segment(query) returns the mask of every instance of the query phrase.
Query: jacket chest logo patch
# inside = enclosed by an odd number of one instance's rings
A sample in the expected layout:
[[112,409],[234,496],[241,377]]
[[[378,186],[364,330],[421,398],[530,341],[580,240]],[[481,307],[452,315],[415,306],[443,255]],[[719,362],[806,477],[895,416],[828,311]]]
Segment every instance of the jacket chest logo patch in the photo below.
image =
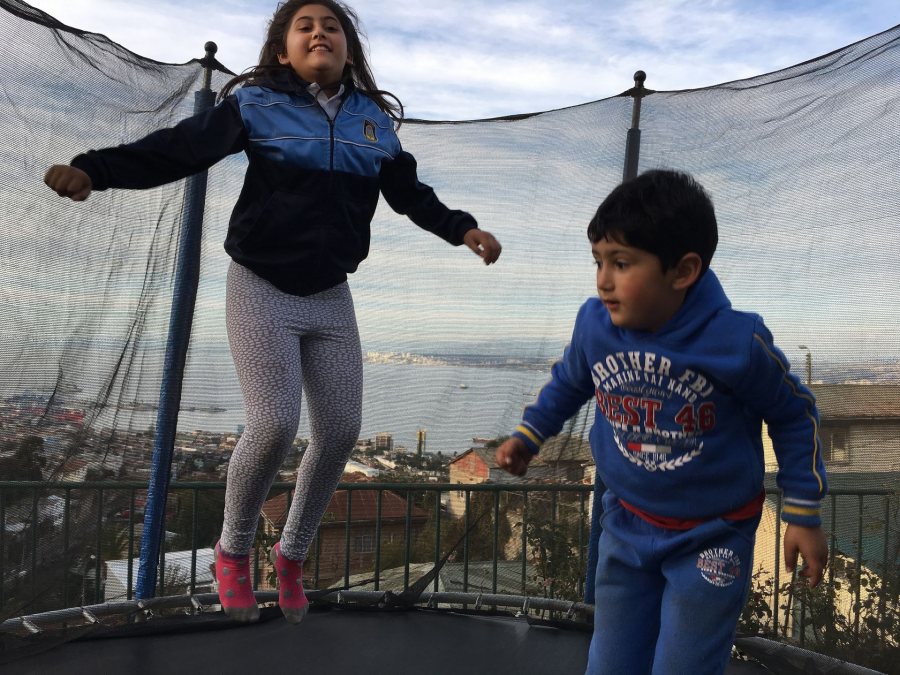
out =
[[378,141],[376,134],[376,128],[374,123],[365,119],[363,132],[366,139],[373,143]]

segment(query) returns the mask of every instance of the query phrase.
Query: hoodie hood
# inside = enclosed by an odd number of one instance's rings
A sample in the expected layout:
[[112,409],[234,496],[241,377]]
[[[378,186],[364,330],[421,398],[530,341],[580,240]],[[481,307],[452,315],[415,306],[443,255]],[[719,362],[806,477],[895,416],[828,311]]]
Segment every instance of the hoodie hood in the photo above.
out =
[[721,284],[712,269],[707,269],[686,295],[682,305],[671,319],[658,330],[653,332],[621,329],[614,326],[608,316],[606,318],[612,330],[618,331],[624,339],[641,341],[663,339],[676,343],[682,343],[690,340],[709,323],[712,317],[721,311],[731,309],[731,304]]

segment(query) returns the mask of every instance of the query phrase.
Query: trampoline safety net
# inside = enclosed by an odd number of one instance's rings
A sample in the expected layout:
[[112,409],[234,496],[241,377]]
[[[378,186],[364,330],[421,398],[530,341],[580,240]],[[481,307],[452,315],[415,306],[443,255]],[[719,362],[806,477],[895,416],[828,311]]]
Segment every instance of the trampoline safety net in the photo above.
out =
[[[117,492],[110,483],[147,485],[186,196],[185,181],[145,191],[108,190],[78,204],[56,197],[41,181],[46,169],[88,149],[129,142],[190,115],[205,72],[199,61],[169,65],[140,57],[103,36],[75,29],[18,0],[0,0],[0,82],[0,399],[0,619],[95,601],[102,560],[136,555],[144,490]],[[823,518],[836,555],[827,585],[838,613],[866,602],[868,588],[889,588],[874,602],[882,638],[897,646],[896,613],[900,466],[900,227],[900,25],[814,60],[753,78],[693,90],[665,92],[650,72],[641,112],[640,170],[663,167],[689,171],[711,192],[718,215],[720,244],[712,265],[736,308],[761,313],[796,371],[811,383],[822,415],[821,434],[832,491]],[[450,207],[468,210],[505,245],[499,264],[485,268],[464,248],[451,248],[380,203],[372,227],[372,253],[350,280],[363,342],[365,381],[362,439],[389,435],[390,444],[448,462],[479,442],[510,433],[569,339],[577,308],[596,291],[586,226],[601,199],[621,181],[626,132],[631,123],[633,98],[616,96],[575,107],[465,123],[405,120],[398,136],[418,161],[420,175]],[[243,429],[244,413],[224,326],[225,232],[247,161],[238,154],[210,168],[203,223],[199,286],[181,397],[172,481],[222,481],[229,452]],[[190,549],[191,499],[169,499],[166,549]],[[774,508],[763,520],[757,563],[771,575],[778,562]],[[582,448],[594,414],[590,403],[566,428],[562,442]],[[222,513],[210,508],[206,533],[193,538],[196,549],[212,545]],[[761,576],[757,588],[771,592],[790,578]],[[215,69],[210,87],[218,92],[232,75]],[[749,617],[771,629],[772,617],[763,610]],[[305,414],[298,432],[298,449],[309,433]],[[97,482],[107,486],[91,492],[71,485]]]

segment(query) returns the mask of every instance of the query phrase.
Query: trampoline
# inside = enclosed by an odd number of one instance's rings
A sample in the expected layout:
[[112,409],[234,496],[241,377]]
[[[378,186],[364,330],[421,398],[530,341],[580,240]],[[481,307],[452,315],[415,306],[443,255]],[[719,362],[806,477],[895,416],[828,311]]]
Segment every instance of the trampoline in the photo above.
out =
[[[0,133],[9,153],[0,166],[7,265],[0,269],[1,315],[9,329],[0,349],[6,388],[4,439],[17,444],[24,458],[9,457],[0,496],[0,624],[0,673],[426,673],[583,673],[590,639],[591,607],[542,597],[312,590],[313,609],[299,628],[285,624],[270,592],[256,594],[264,606],[260,623],[239,626],[218,611],[216,595],[173,596],[13,616],[72,604],[71,586],[101,592],[101,563],[121,556],[101,554],[103,535],[125,535],[130,558],[137,514],[144,510],[149,440],[165,436],[150,417],[158,401],[177,251],[187,227],[183,207],[194,190],[181,182],[128,196],[98,195],[76,217],[35,186],[38,169],[84,150],[176,122],[225,85],[232,75],[211,56],[183,64],[163,64],[143,58],[102,36],[68,26],[21,0],[0,0],[8,91]],[[896,485],[895,407],[898,351],[892,252],[898,249],[896,159],[896,87],[900,34],[897,26],[822,57],[753,78],[687,91],[656,91],[645,101],[641,161],[645,167],[679,165],[713,181],[722,228],[720,259],[736,305],[765,306],[775,328],[806,354],[807,381],[843,400],[828,431],[844,494],[830,503],[832,548],[857,569],[895,570],[896,517],[888,516],[896,494],[871,487]],[[462,419],[461,439],[505,433],[535,389],[534,373],[560,354],[573,315],[565,304],[594,289],[571,256],[585,247],[583,228],[603,192],[622,177],[622,132],[633,109],[626,98],[618,96],[575,107],[489,120],[444,123],[407,120],[403,143],[430,171],[450,203],[477,205],[491,226],[515,234],[517,245],[504,252],[506,282],[488,292],[472,267],[446,265],[445,244],[407,238],[388,212],[379,212],[371,266],[354,288],[372,346],[371,425],[414,438],[428,426],[430,448]],[[244,426],[220,420],[240,404],[221,314],[225,225],[246,166],[235,156],[215,167],[206,195],[195,328],[180,410],[191,446],[176,458],[184,479],[173,514],[201,522],[206,502],[191,478],[213,469],[224,451],[194,448],[211,445],[229,452]],[[871,670],[755,636],[741,636],[727,673],[866,673]],[[870,262],[835,278],[836,229],[851,224],[857,259]],[[773,585],[771,636],[783,626],[777,544],[764,551]],[[438,346],[444,356],[428,371],[405,357],[429,358]],[[387,252],[414,247],[416,264],[398,263]],[[486,360],[474,368],[468,350],[475,333]],[[525,323],[518,304],[525,287],[535,292]],[[845,586],[838,609],[854,603],[846,577],[833,578]],[[589,409],[571,424],[571,439],[582,433]],[[444,453],[463,448],[449,431]],[[25,603],[9,603],[17,588],[27,589]],[[853,437],[872,439],[851,454]],[[87,476],[121,478],[115,487]],[[395,415],[387,408],[416,410],[415,415]],[[498,353],[515,355],[495,369]]]
[[[101,673],[111,674],[291,672],[334,674],[366,673],[394,675],[500,673],[547,675],[583,674],[591,635],[590,621],[593,607],[580,603],[533,597],[465,593],[423,593],[416,599],[387,592],[326,590],[309,592],[312,609],[299,627],[284,622],[273,591],[256,593],[263,606],[259,623],[241,625],[229,619],[214,605],[217,595],[174,596],[69,609],[6,620],[0,627],[0,669],[6,675],[65,672],[74,675]],[[866,669],[756,637],[737,639],[738,648],[748,656],[734,656],[726,671],[727,675],[762,673],[874,673]],[[535,612],[555,617],[551,619],[535,617]]]

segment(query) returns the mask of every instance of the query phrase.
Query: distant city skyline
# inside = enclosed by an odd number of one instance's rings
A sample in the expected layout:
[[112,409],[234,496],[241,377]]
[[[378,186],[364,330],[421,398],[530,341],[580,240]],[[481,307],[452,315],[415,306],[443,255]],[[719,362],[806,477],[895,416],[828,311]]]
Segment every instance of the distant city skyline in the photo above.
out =
[[[425,451],[432,454],[439,452],[449,457],[479,443],[474,440],[508,435],[519,420],[523,407],[533,401],[548,373],[529,366],[512,367],[478,366],[474,358],[467,365],[399,363],[371,363],[366,366],[367,387],[364,391],[363,424],[360,438],[374,440],[377,434],[390,434],[395,449],[402,446],[411,454],[416,454],[419,430],[426,432]],[[67,407],[78,402],[60,395],[49,410],[52,415],[62,414],[58,424],[85,423],[101,435],[113,431],[143,432],[155,426],[157,391],[147,391],[149,401],[143,406],[123,405],[109,400],[98,412],[97,403],[82,402],[83,408],[69,412]],[[186,389],[179,418],[179,434],[221,434],[226,436],[240,434],[244,425],[244,411],[237,386],[220,383],[218,401],[222,407],[208,408],[209,401],[197,401],[197,390]],[[815,363],[813,382],[894,384],[900,380],[900,363],[887,361],[873,364]],[[593,420],[592,404],[588,402],[575,421],[576,433],[587,433]],[[47,395],[35,395],[31,404],[37,417],[43,416],[48,404]],[[304,413],[297,437],[308,440],[310,433]],[[27,393],[0,398],[0,405],[12,399],[27,402]],[[804,364],[796,362],[794,370],[805,381]]]

